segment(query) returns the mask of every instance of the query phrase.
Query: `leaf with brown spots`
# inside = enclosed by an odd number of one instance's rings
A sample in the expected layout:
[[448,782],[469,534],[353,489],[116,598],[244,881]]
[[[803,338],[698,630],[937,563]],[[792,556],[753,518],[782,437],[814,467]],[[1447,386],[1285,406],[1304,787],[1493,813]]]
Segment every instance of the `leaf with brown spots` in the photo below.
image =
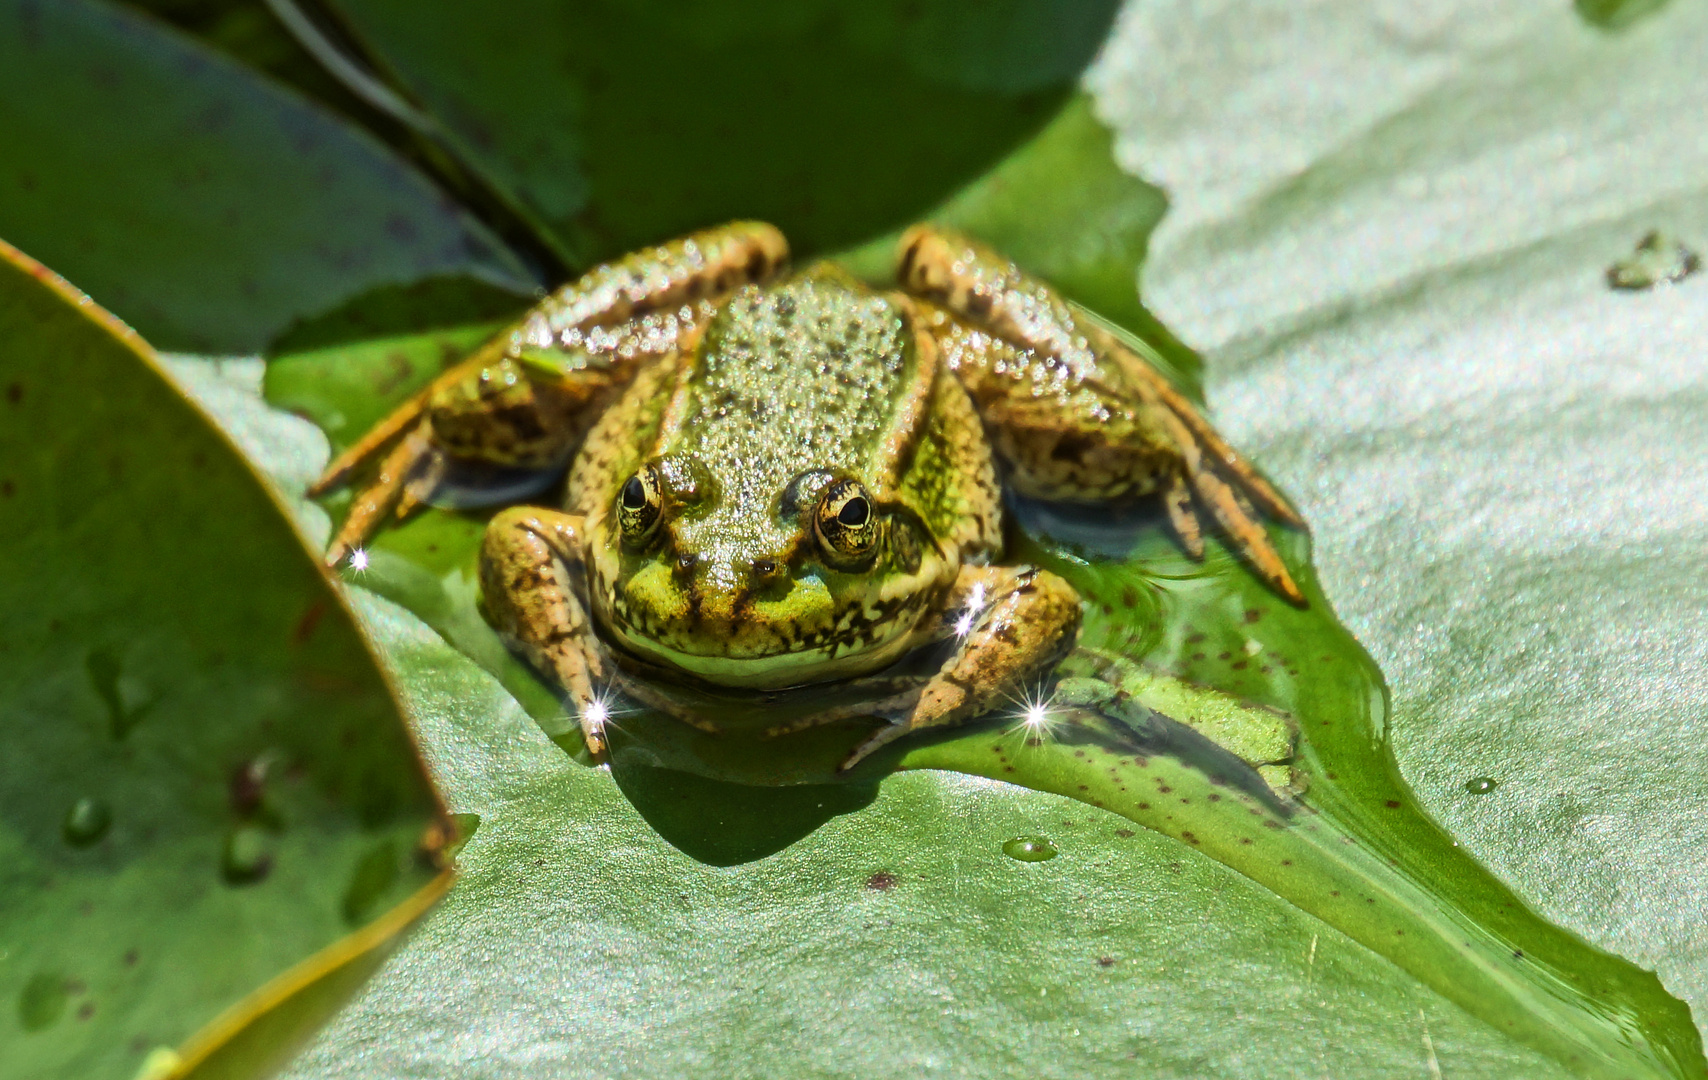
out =
[[[0,763],[0,912],[2,1024],[0,1074],[72,1080],[129,1080],[156,1047],[182,1051],[181,1075],[260,1076],[278,1064],[360,985],[451,880],[436,856],[449,829],[386,682],[349,613],[265,485],[218,430],[179,394],[141,340],[39,265],[0,244],[0,384],[16,387],[20,407],[0,425],[0,467],[16,486],[0,531],[0,565],[27,570],[0,575],[0,729],[8,749]],[[364,853],[381,838],[397,847],[391,874],[371,898],[372,925],[345,919],[340,900]]]

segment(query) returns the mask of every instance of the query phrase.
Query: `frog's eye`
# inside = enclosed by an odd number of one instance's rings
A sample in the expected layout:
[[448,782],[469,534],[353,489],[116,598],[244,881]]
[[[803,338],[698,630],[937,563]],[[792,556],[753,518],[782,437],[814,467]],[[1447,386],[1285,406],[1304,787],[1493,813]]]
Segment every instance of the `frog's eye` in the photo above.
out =
[[644,466],[626,481],[620,489],[617,498],[616,514],[624,539],[632,543],[646,539],[652,532],[660,517],[661,509],[660,489],[655,469],[650,464]]
[[857,480],[838,480],[829,486],[820,501],[816,516],[817,533],[822,547],[833,563],[843,565],[860,562],[872,554],[876,547],[879,530],[879,519],[866,490]]

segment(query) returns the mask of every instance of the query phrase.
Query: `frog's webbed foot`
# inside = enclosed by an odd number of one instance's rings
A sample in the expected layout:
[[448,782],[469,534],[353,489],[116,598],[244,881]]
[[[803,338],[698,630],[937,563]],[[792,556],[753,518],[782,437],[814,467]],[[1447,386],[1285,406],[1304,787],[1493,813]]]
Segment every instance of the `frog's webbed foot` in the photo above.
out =
[[444,480],[453,460],[504,466],[543,467],[561,461],[581,434],[577,414],[615,383],[607,371],[577,378],[531,371],[520,360],[502,354],[502,342],[496,342],[440,376],[332,461],[307,492],[315,498],[360,476],[351,508],[326,552],[327,565],[335,566],[375,533],[390,513],[401,521],[431,498]]
[[1194,493],[1255,569],[1291,603],[1303,605],[1304,598],[1280,557],[1252,504],[1254,500],[1271,516],[1291,527],[1304,528],[1304,522],[1278,492],[1223,440],[1186,397],[1178,392],[1163,375],[1109,332],[1092,323],[1088,337],[1127,376],[1141,400],[1150,404],[1180,450],[1179,465],[1165,483],[1162,494],[1172,525],[1187,553],[1194,559],[1203,557],[1202,532],[1190,498]]
[[898,688],[856,682],[846,689],[863,692],[859,700],[804,714],[766,728],[763,733],[767,738],[787,735],[852,719],[875,717],[906,716],[913,710],[923,691],[923,685],[918,679],[898,680]]
[[1303,524],[1279,493],[1239,456],[1134,345],[997,254],[967,238],[928,226],[918,226],[903,235],[897,274],[904,289],[921,299],[922,314],[944,357],[976,403],[1017,491],[1042,498],[1089,501],[1159,493],[1184,550],[1194,558],[1202,556],[1202,531],[1195,503],[1204,509],[1270,585],[1296,605],[1304,601],[1252,504],[1287,525]]
[[[325,554],[326,565],[335,567],[373,535],[386,516],[395,509],[400,518],[425,496],[420,493],[425,483],[436,484],[436,477],[442,470],[442,456],[434,446],[428,421],[418,419],[383,457],[368,484],[359,491]],[[308,490],[310,497],[317,497],[336,487],[361,460],[376,456],[392,440],[388,436],[367,447],[360,443],[350,449],[363,453],[351,463],[336,462]]]
[[607,697],[602,691],[609,683],[606,656],[594,635],[589,617],[579,598],[584,593],[583,518],[541,508],[513,507],[498,514],[488,526],[483,543],[480,570],[483,605],[488,619],[509,646],[564,690],[575,712],[589,751],[595,761],[604,760],[609,709]]
[[1082,615],[1078,593],[1063,579],[1043,569],[1024,567],[963,567],[945,610],[944,630],[960,639],[959,647],[922,689],[912,709],[901,722],[880,728],[846,758],[840,767],[844,772],[893,740],[922,729],[962,723],[989,712],[1002,703],[1019,698],[1028,685],[1045,675],[1074,647]]

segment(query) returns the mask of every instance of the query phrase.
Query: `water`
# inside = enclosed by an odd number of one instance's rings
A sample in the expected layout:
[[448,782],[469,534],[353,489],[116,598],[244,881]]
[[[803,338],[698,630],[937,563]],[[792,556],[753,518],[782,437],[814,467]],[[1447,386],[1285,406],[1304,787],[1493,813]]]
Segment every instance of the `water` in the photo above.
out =
[[109,806],[101,800],[85,797],[77,800],[67,812],[62,825],[62,835],[69,845],[80,848],[95,844],[105,836],[112,824],[112,814]]
[[235,828],[228,834],[223,848],[220,865],[221,875],[228,884],[243,886],[259,883],[267,877],[274,863],[273,839],[265,829],[252,825],[242,825]]
[[1015,860],[1028,863],[1045,861],[1055,858],[1058,854],[1058,849],[1049,839],[1041,836],[1019,836],[1006,841],[1002,846],[1003,853],[1008,857]]
[[1625,291],[1639,291],[1679,282],[1701,269],[1700,255],[1672,235],[1656,230],[1648,233],[1639,241],[1631,253],[1614,262],[1605,272],[1609,288]]
[[1489,777],[1476,777],[1466,781],[1464,786],[1467,792],[1474,794],[1487,794],[1493,791],[1498,785],[1498,781]]

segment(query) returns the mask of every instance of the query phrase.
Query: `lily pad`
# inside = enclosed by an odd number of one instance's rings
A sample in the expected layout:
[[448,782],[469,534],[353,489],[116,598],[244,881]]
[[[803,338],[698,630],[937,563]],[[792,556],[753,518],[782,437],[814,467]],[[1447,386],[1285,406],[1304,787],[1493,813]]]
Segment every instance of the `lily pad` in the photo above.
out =
[[362,635],[268,490],[207,418],[182,399],[138,337],[30,259],[0,246],[0,563],[0,727],[9,750],[0,769],[0,1004],[0,1073],[36,1077],[132,1077],[148,1059],[161,1075],[255,1076],[274,1067],[360,984],[450,881],[439,852],[452,833]]
[[[1167,810],[1123,797],[1080,770],[1085,748],[998,732],[968,735],[907,755],[906,763],[1008,779],[1106,805],[1237,868],[1408,970],[1492,1026],[1465,1030],[1465,1014],[1419,1015],[1425,1044],[1470,1053],[1491,1068],[1544,1076],[1559,1067],[1501,1040],[1505,1030],[1588,1075],[1664,1074],[1700,1063],[1697,1036],[1684,1009],[1652,978],[1537,919],[1417,811],[1372,734],[1386,728],[1381,676],[1329,617],[1321,593],[1303,615],[1277,604],[1223,552],[1197,568],[1177,553],[1153,518],[1071,520],[1048,508],[1020,509],[1031,542],[1018,553],[1067,575],[1094,604],[1086,641],[1155,666],[1175,688],[1205,681],[1294,718],[1308,731],[1299,762],[1312,788],[1305,805],[1337,814],[1293,829],[1282,816],[1265,821],[1279,832],[1240,830],[1248,807],[1193,770],[1149,773],[1180,792]],[[613,780],[643,818],[681,850],[712,866],[808,851],[848,813],[878,830],[903,828],[869,794],[819,781],[809,802],[799,806],[729,781],[778,779],[775,749],[648,728],[631,716],[615,746]],[[363,583],[408,607],[513,688],[515,675],[492,665],[493,643],[473,615],[471,557],[479,520],[437,512],[380,539]],[[1158,206],[1152,189],[1111,179],[1106,213],[1078,213],[1040,195],[1028,217],[1021,192],[1050,173],[1021,154],[996,172],[1018,191],[993,183],[952,200],[943,213],[981,220],[997,243],[1049,253],[1051,231],[1062,243],[1053,266],[1071,283],[1076,252],[1093,251],[1080,265],[1120,265],[1103,223],[1122,214],[1116,195],[1141,208]],[[1107,138],[1082,107],[1067,114],[1028,151],[1109,171]],[[274,401],[309,402],[338,378],[337,354],[281,356],[268,379]],[[646,959],[674,1001],[691,985],[645,914],[613,896],[605,919],[620,919],[626,935],[654,943]],[[1395,973],[1382,992],[1367,989],[1372,1027],[1359,1036],[1363,1052],[1387,1045],[1396,1014],[1409,1025],[1419,989]],[[762,947],[843,999],[872,995],[869,985],[849,986],[846,958],[803,954],[768,932]],[[714,1040],[754,1021],[745,1013],[721,1009],[682,1031],[683,1039]],[[873,1072],[903,1068],[893,1053],[905,1035],[888,1026],[878,1046],[853,1060]],[[549,703],[528,707],[551,737],[574,749],[574,730]],[[1035,826],[987,841],[982,855],[994,859],[1014,835],[1030,836],[1028,851],[1063,846]],[[910,955],[932,955],[944,971],[970,961],[951,939],[931,949],[910,939]],[[978,997],[978,1007],[1009,1018],[1007,1030],[1024,1030],[1005,991]],[[827,1019],[809,1001],[783,1004],[794,1024],[822,1031]],[[867,891],[889,894],[906,875],[882,866],[865,878]],[[1106,1031],[1064,1070],[1096,1068],[1111,1039]],[[1029,939],[1027,954],[977,962],[1051,964],[1051,950]],[[1154,210],[1127,218],[1138,223],[1127,251],[1140,251]],[[607,848],[583,831],[575,853],[596,861]],[[680,1063],[687,1049],[653,1039],[659,1062]],[[1313,982],[1319,940],[1332,931],[1320,926],[1302,955]],[[954,919],[935,895],[913,917]],[[812,933],[851,935],[834,910]],[[982,1029],[945,1043],[985,1052]],[[972,904],[987,881],[963,873],[953,859]],[[528,1057],[527,1039],[546,1036],[535,1027],[502,1053]],[[1306,1063],[1330,1072],[1361,1067],[1352,1059]],[[568,875],[564,888],[591,889],[577,868],[556,869]],[[684,904],[718,911],[715,899],[686,891]],[[1290,557],[1305,582],[1304,547],[1293,536]],[[1172,691],[1171,712],[1192,711],[1181,691]],[[887,995],[883,1006],[911,1019],[899,999]],[[855,948],[876,948],[878,939],[854,934]],[[556,817],[537,801],[526,813]]]
[[208,47],[133,11],[90,0],[0,1],[0,234],[66,274],[161,347],[253,352],[291,324],[375,287],[458,273],[526,294],[537,282],[471,213],[457,206],[378,140]]
[[[1660,970],[1667,987],[1702,1005],[1700,765],[1688,751],[1701,693],[1695,579],[1699,379],[1690,363],[1701,278],[1634,295],[1605,292],[1604,268],[1657,228],[1701,246],[1700,14],[1675,6],[1609,36],[1562,10],[1486,5],[1474,21],[1427,9],[1376,16],[1231,5],[1209,14],[1135,7],[1091,81],[1120,162],[1157,180],[1172,199],[1147,268],[1148,300],[1211,358],[1210,397],[1228,434],[1297,494],[1321,541],[1325,584],[1308,618],[1271,610],[1224,553],[1195,568],[1144,518],[1095,524],[1025,507],[1026,557],[1050,560],[1096,600],[1089,635],[1138,661],[1205,725],[1256,705],[1287,714],[1308,734],[1299,758],[1328,848],[1265,810],[1276,789],[1245,787],[1237,798],[1188,767],[1163,780],[1214,833],[1155,818],[1140,832],[1083,803],[944,772],[915,772],[793,799],[670,767],[713,755],[691,744],[677,761],[639,740],[608,775],[572,766],[550,743],[575,744],[548,689],[509,667],[474,613],[466,558],[479,516],[432,513],[381,541],[366,583],[410,609],[354,592],[402,675],[422,732],[456,800],[484,822],[467,855],[473,883],[301,1065],[301,1074],[915,1074],[966,1068],[1034,1075],[1562,1075],[1595,1071],[1534,1027],[1569,991],[1511,1014],[1453,983],[1452,916],[1468,912],[1493,941],[1540,933],[1545,946],[1476,954],[1471,970],[1499,990],[1538,991],[1556,976],[1637,1009],[1637,1024],[1597,1035],[1661,1061],[1606,1058],[1615,1072],[1702,1073],[1696,1028],[1651,976],[1583,945],[1570,931]],[[1085,111],[1053,168],[1012,161],[938,210],[1011,249],[1114,320],[1147,329],[1118,286],[1143,246],[1157,193],[1112,171],[1103,134]],[[1079,799],[1110,803],[1136,763],[1113,763],[1113,793],[1076,771],[1078,719],[1048,740],[997,728],[915,750],[912,764],[1014,774]],[[323,389],[347,340],[297,340],[268,389],[324,419],[398,354],[428,374],[446,332],[402,325],[377,336],[347,385]],[[151,718],[107,660],[84,666],[112,729],[146,730]],[[1444,950],[1376,943],[1395,911],[1429,922]],[[24,987],[19,1016],[63,1017],[71,1001],[49,976]],[[1398,901],[1368,919],[1332,883],[1348,871]],[[1330,597],[1396,681],[1392,712],[1373,663],[1325,617]],[[618,238],[594,224],[553,228],[567,258]],[[1279,827],[1249,837],[1201,805],[1212,798]],[[895,225],[851,201],[852,227],[825,247]],[[229,420],[285,425],[253,401],[225,400]],[[1061,225],[1067,220],[1146,222],[1112,238]],[[61,822],[62,836],[106,835],[87,808]],[[1280,853],[1284,838],[1322,857],[1308,877]],[[1028,863],[1002,853],[1017,836],[1057,857]],[[516,93],[490,119],[546,114]],[[1402,775],[1459,842],[1415,812]],[[1518,894],[1479,874],[1466,851],[1489,860]],[[1095,197],[1064,194],[1068,177],[1097,177]],[[1523,1046],[1499,1033],[1528,1016]],[[948,187],[905,193],[936,205]]]

